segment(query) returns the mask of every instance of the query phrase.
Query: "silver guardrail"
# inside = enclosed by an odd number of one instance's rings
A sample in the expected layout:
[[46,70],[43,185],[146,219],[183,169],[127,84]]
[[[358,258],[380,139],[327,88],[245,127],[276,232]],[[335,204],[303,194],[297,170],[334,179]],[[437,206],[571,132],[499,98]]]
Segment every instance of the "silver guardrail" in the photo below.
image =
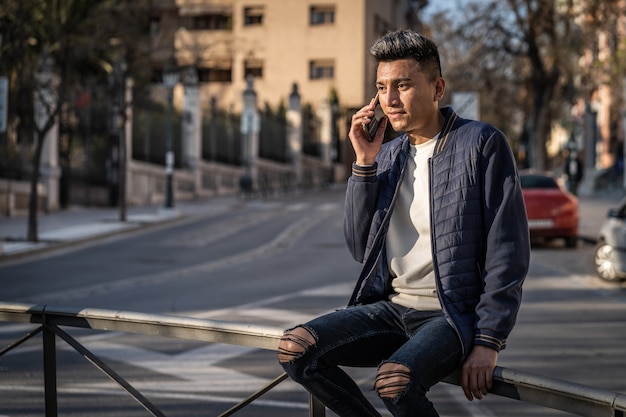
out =
[[[156,417],[166,417],[153,404],[106,364],[90,352],[59,326],[160,336],[227,344],[271,350],[276,350],[283,331],[277,327],[154,314],[86,308],[75,308],[0,302],[0,321],[21,323],[40,324],[37,329],[26,334],[0,351],[0,356],[36,335],[42,333],[44,357],[44,389],[46,417],[57,417],[56,382],[56,355],[55,338],[60,337],[124,389],[149,412]],[[497,367],[494,373],[494,385],[490,393],[586,417],[626,417],[626,394],[613,392],[502,367]],[[273,388],[288,377],[282,374],[246,399],[219,416],[230,416]],[[323,417],[325,412],[324,406],[310,396],[309,417]],[[455,373],[443,381],[459,385],[460,374]]]

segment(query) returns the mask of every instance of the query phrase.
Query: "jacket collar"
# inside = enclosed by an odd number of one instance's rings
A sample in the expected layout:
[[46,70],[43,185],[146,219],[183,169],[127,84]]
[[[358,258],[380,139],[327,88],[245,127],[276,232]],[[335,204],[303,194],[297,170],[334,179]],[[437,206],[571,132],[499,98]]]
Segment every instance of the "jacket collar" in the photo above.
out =
[[451,107],[445,107],[440,109],[441,113],[444,115],[445,119],[443,126],[438,139],[436,147],[435,146],[434,154],[440,153],[449,141],[451,132],[459,116],[455,113]]
[[[448,142],[456,121],[460,118],[451,107],[444,107],[439,110],[445,117],[444,123],[440,133],[437,139],[437,143],[434,151],[434,155],[440,153]],[[395,152],[400,152],[406,156],[409,156],[409,145],[410,143],[408,135],[409,134],[403,133],[400,137],[401,146],[397,147]]]

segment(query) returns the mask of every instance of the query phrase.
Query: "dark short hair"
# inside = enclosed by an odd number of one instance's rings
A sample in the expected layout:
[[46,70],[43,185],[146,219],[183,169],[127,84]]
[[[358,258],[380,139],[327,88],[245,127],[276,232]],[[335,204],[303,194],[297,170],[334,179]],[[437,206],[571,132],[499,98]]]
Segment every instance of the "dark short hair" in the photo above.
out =
[[420,69],[434,79],[442,76],[440,59],[438,49],[435,43],[428,38],[414,31],[408,30],[395,30],[387,33],[376,40],[370,49],[370,53],[378,63],[398,60],[408,58],[414,58],[420,66]]

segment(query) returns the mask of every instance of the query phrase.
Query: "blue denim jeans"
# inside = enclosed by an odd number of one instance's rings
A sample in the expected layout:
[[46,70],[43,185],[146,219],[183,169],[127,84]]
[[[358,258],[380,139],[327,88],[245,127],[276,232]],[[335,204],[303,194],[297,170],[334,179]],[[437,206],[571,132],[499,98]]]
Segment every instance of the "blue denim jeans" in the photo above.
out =
[[410,382],[401,394],[391,398],[380,395],[385,405],[394,417],[437,417],[438,413],[426,396],[429,389],[461,365],[462,349],[458,336],[440,311],[420,311],[400,306],[388,301],[381,301],[373,304],[351,307],[321,316],[301,326],[310,331],[316,342],[288,361],[280,363],[291,378],[302,385],[322,403],[341,417],[352,417],[381,416],[365,397],[357,385],[340,367],[376,367],[387,362],[406,365],[410,372]]

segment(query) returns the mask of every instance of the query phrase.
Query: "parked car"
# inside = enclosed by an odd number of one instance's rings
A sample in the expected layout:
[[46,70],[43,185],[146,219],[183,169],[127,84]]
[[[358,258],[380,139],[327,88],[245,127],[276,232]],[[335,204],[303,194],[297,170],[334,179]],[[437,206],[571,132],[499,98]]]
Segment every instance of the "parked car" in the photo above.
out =
[[626,279],[626,197],[620,203],[617,208],[613,208],[608,211],[607,216],[600,229],[597,241],[594,258],[594,264],[597,275],[602,279],[609,281],[621,281]]
[[526,208],[531,239],[540,238],[551,240],[561,238],[565,240],[565,245],[570,248],[576,247],[578,239],[579,221],[579,214],[578,199],[565,188],[551,173],[531,170],[520,171],[521,185]]

